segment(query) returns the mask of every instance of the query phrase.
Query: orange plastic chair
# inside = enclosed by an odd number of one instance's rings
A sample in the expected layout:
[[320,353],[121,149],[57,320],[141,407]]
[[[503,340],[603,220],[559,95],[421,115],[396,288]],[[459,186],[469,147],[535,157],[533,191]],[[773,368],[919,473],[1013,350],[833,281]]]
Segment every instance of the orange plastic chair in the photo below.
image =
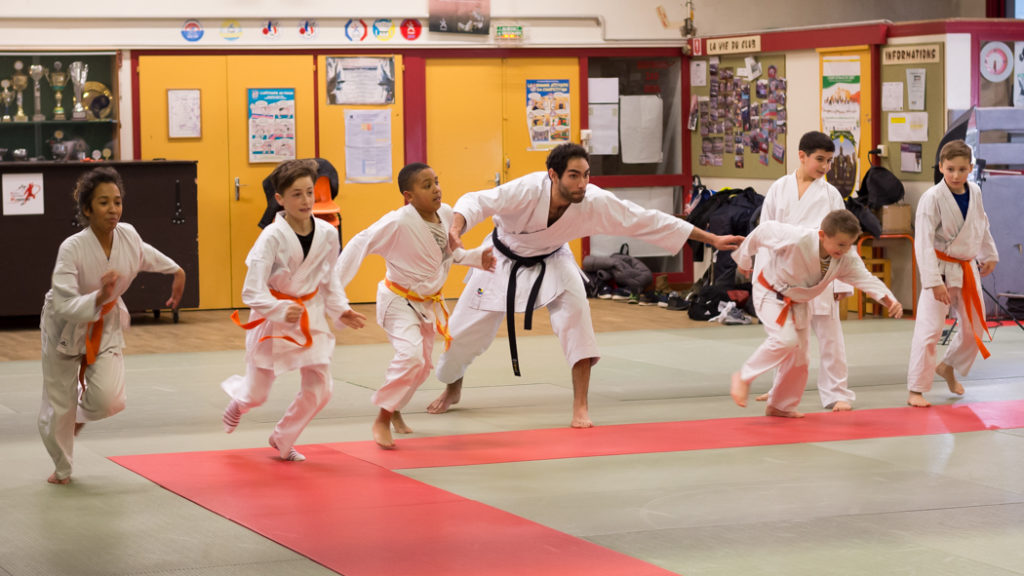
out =
[[329,180],[326,176],[320,176],[315,183],[314,192],[314,203],[313,212],[314,216],[322,219],[338,229],[340,240],[341,234],[341,213],[340,209],[331,197],[331,192]]

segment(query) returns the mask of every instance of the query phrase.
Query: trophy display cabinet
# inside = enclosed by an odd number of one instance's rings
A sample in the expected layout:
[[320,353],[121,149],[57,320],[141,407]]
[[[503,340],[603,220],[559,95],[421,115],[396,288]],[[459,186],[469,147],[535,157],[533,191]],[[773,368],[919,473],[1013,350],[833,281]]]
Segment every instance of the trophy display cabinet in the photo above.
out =
[[0,52],[0,161],[45,160],[49,161],[118,159],[117,52],[50,52],[20,53]]
[[[199,306],[199,280],[197,218],[197,163],[193,161],[69,162],[0,162],[0,177],[4,182],[4,194],[11,194],[11,181],[30,179],[41,180],[42,213],[20,214],[6,212],[0,218],[0,245],[5,246],[5,256],[0,262],[0,276],[6,279],[0,283],[0,316],[30,316],[40,314],[45,293],[50,288],[52,271],[60,244],[68,237],[82,229],[76,218],[77,208],[73,195],[74,184],[83,173],[98,166],[110,166],[118,171],[124,183],[124,209],[122,219],[136,228],[143,240],[177,262],[186,271],[186,286],[180,308],[194,308]],[[171,293],[172,276],[152,273],[140,273],[123,297],[130,312],[153,312],[158,317]],[[172,310],[175,322],[179,316]]]

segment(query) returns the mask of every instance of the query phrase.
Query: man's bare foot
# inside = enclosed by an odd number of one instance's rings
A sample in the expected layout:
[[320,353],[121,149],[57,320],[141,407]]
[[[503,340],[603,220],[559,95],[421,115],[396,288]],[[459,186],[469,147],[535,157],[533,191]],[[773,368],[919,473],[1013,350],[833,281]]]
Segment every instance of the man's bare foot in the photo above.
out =
[[85,423],[83,422],[76,422],[74,430],[74,436],[77,437],[82,429],[83,427],[84,429]]
[[832,409],[833,412],[850,411],[852,410],[852,406],[850,403],[843,401],[838,401],[833,404]]
[[936,374],[946,380],[950,392],[957,395],[964,395],[964,387],[956,378],[954,368],[948,364],[940,363],[935,370]]
[[765,416],[792,418],[803,418],[805,414],[795,410],[787,411],[781,410],[773,407],[769,405],[766,407]]
[[462,378],[452,383],[446,385],[445,389],[438,398],[433,401],[427,408],[427,412],[431,414],[440,414],[448,411],[451,406],[458,403],[461,398]]
[[764,402],[768,400],[770,395],[770,394],[766,392],[758,396],[754,399],[758,402]]
[[918,392],[910,391],[907,402],[908,405],[914,407],[929,407],[932,405],[924,397],[922,393]]
[[741,407],[745,407],[747,404],[747,399],[751,383],[742,379],[739,372],[737,372],[732,374],[731,381],[730,394],[735,403]]
[[394,431],[399,434],[410,434],[414,432],[404,421],[400,412],[396,410],[396,411],[392,413],[391,420],[391,425]]
[[48,483],[59,485],[65,485],[69,484],[71,480],[70,476],[62,479],[58,478],[55,471],[47,480]]

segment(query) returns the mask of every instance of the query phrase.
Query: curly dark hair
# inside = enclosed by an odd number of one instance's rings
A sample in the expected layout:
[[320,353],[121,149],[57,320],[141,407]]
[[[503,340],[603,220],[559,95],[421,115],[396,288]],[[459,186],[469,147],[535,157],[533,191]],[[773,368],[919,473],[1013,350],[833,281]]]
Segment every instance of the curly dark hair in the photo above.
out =
[[276,193],[283,195],[286,190],[297,180],[303,177],[309,177],[314,184],[316,183],[319,167],[315,159],[294,159],[282,162],[278,164],[269,176],[270,181]]
[[75,185],[73,196],[77,205],[77,219],[82,226],[88,226],[89,219],[85,212],[91,205],[95,190],[98,185],[104,183],[112,183],[117,187],[123,200],[125,196],[125,189],[121,176],[113,167],[104,167],[95,168],[81,175]]
[[413,181],[414,177],[424,170],[431,167],[425,163],[415,162],[407,165],[400,170],[397,181],[400,192],[403,193],[412,189]]
[[589,155],[586,149],[578,144],[569,142],[559,145],[551,150],[547,158],[546,163],[547,168],[555,171],[557,176],[561,179],[566,169],[569,161],[573,158],[582,158],[589,163]]

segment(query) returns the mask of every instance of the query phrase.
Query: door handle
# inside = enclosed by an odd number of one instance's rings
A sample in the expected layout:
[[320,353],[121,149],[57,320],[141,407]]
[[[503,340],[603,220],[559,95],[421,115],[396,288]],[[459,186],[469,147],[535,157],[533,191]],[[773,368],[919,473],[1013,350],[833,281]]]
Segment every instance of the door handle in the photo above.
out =
[[239,177],[234,177],[234,192],[235,200],[238,201],[240,200],[240,188],[247,185],[241,183]]
[[495,186],[499,186],[501,184],[500,177],[500,172],[496,172],[494,178],[494,182]]

